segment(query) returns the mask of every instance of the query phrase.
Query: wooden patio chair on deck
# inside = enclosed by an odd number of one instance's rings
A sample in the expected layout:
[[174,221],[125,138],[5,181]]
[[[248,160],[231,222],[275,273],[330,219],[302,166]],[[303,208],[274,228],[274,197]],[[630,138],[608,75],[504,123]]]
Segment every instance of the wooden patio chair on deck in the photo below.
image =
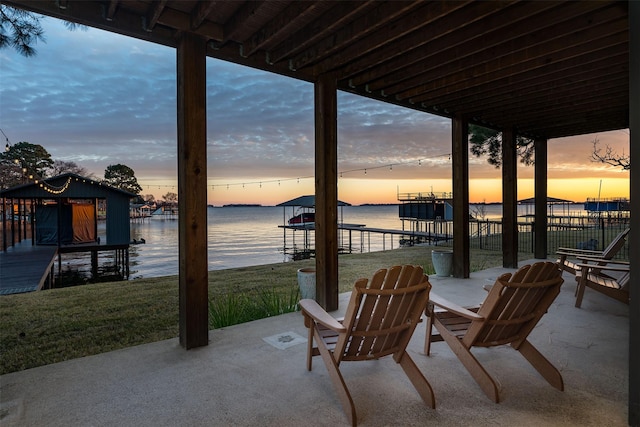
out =
[[575,264],[580,270],[576,272],[576,278],[577,286],[575,307],[581,307],[585,289],[588,287],[605,295],[629,305],[629,300],[630,266],[628,262],[593,259],[589,262]]
[[498,403],[500,399],[498,383],[485,369],[470,351],[474,347],[490,347],[508,344],[521,353],[531,364],[551,385],[559,390],[563,391],[563,382],[561,373],[526,339],[548,309],[559,293],[563,282],[561,270],[555,262],[540,262],[532,265],[526,265],[513,274],[509,273],[501,275],[488,290],[488,295],[480,307],[464,308],[432,294],[427,309],[428,319],[425,344],[425,354],[430,355],[431,342],[445,340],[449,346],[489,398]]
[[625,244],[630,228],[627,228],[619,233],[603,251],[598,251],[582,249],[566,248],[558,248],[557,253],[559,256],[558,262],[563,270],[575,275],[582,267],[576,265],[587,258],[600,258],[603,264],[612,259],[621,249]]
[[[343,321],[338,321],[323,310],[314,300],[304,299],[299,302],[306,326],[309,328],[307,361],[307,369],[312,370],[312,356],[321,355],[344,410],[352,425],[356,425],[357,421],[355,406],[340,370],[340,364],[344,361],[356,361],[373,360],[392,355],[394,360],[400,365],[426,404],[435,409],[435,401],[432,388],[405,350],[428,301],[431,285],[421,266],[404,265],[378,270],[370,280],[364,279],[357,279]],[[314,341],[317,347],[312,346]]]

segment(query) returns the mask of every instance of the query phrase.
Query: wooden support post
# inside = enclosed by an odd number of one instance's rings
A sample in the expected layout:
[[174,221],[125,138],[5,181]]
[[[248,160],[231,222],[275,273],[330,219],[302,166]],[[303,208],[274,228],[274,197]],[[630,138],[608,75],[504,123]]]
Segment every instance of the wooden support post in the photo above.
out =
[[[30,221],[31,239],[32,245],[35,245],[35,219],[36,203],[36,199],[31,199],[30,214]],[[95,221],[96,225],[96,237],[97,235],[97,221]],[[97,217],[97,213],[95,217],[96,219]]]
[[316,298],[319,304],[327,311],[333,311],[338,309],[338,263],[337,192],[337,83],[334,77],[329,75],[323,75],[315,82],[314,89],[315,119],[315,237],[316,259]]
[[628,382],[629,386],[628,423],[631,427],[640,425],[640,366],[637,362],[640,357],[640,313],[640,289],[637,285],[640,279],[640,252],[637,245],[640,238],[640,169],[638,165],[640,161],[640,2],[631,1],[626,3],[629,9],[629,106],[630,156],[637,168],[630,170],[630,186],[631,220],[629,242],[637,242],[630,245],[629,258],[631,266],[629,283],[635,284],[630,287],[629,315],[630,319],[629,342],[629,375]]
[[469,224],[469,180],[468,157],[468,120],[461,118],[454,118],[452,122],[453,186],[453,251],[455,255],[453,259],[453,276],[457,278],[468,278],[470,275],[470,259]]
[[206,150],[206,40],[192,33],[183,33],[179,41],[177,51],[178,181],[179,202],[179,320],[180,344],[187,349],[208,345],[208,276],[207,233],[207,173]]
[[[11,246],[14,246],[16,243],[16,237],[15,233],[16,227],[14,212],[14,200],[15,199],[11,198],[9,214],[10,215],[11,227]],[[58,234],[59,236],[59,231]]]
[[125,250],[125,277],[128,281],[128,279],[130,275],[130,261],[129,252],[129,248],[128,246]]
[[18,199],[17,200],[17,211],[18,209],[17,216],[18,219],[17,224],[17,230],[18,242],[21,242],[23,239],[23,222],[22,217],[23,219],[23,213],[24,199],[20,198]]
[[547,259],[547,227],[548,223],[547,212],[547,156],[548,151],[546,139],[537,139],[534,141],[535,159],[535,184],[535,197],[534,230],[533,234],[534,244],[534,257],[540,259]]
[[92,200],[93,204],[93,230],[95,238],[95,239],[99,245],[100,244],[99,240],[98,227],[98,206],[99,200],[100,199],[96,198]]
[[502,184],[503,210],[502,235],[503,267],[508,268],[517,268],[518,264],[517,202],[517,162],[516,135],[513,129],[507,129],[502,132]]
[[[59,250],[59,246],[58,248],[57,256],[58,258],[58,283],[59,287],[62,287],[63,283],[62,266],[61,257],[61,253]],[[54,281],[54,287],[55,285],[55,279]]]
[[[98,255],[97,250],[91,250],[91,265],[92,279],[97,281],[98,277]],[[118,266],[118,250],[116,250],[115,253],[114,261],[117,272]]]
[[7,242],[8,237],[7,234],[7,218],[8,220],[7,209],[6,199],[4,196],[2,199],[2,223],[3,251],[5,251],[6,252],[8,247]]
[[22,199],[22,207],[21,222],[23,225],[23,233],[22,240],[26,240],[27,236],[27,208],[26,199]]

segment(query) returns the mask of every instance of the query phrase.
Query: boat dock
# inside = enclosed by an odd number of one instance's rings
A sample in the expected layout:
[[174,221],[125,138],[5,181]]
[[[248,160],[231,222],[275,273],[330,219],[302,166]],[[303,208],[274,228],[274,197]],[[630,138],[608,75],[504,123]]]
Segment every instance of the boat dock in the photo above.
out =
[[[347,232],[347,237],[339,232],[339,249],[340,253],[351,253],[355,251],[363,253],[371,251],[371,241],[370,237],[372,233],[381,234],[382,240],[383,250],[394,249],[394,236],[399,237],[397,247],[411,245],[418,243],[438,244],[438,242],[451,240],[452,236],[446,233],[437,233],[430,231],[422,231],[389,229],[370,227],[360,224],[338,224],[338,230]],[[313,242],[310,236],[310,232],[315,230],[315,224],[311,223],[300,225],[279,225],[278,227],[284,229],[284,253],[292,255],[294,260],[309,258],[314,254]],[[296,245],[295,231],[303,231],[303,242],[301,246]],[[292,246],[288,248],[286,234],[287,230],[293,231]],[[359,239],[354,239],[353,234],[354,231],[360,233]],[[389,237],[389,247],[387,247],[387,234]],[[359,248],[354,247],[354,242],[359,245]]]
[[[100,273],[98,256],[100,252],[114,252],[110,259],[113,264],[110,270],[115,276],[129,279],[129,244],[102,245],[98,244],[81,244],[57,246],[53,245],[32,245],[31,239],[26,239],[0,253],[0,295],[5,295],[30,292],[57,287],[62,285],[61,271],[62,272],[61,255],[72,253],[90,253],[91,278],[101,277]],[[56,277],[55,267],[56,259],[58,264]]]
[[53,279],[54,262],[58,253],[56,246],[32,246],[30,240],[26,240],[7,249],[7,251],[0,252],[0,295],[4,295],[29,292],[51,287]]

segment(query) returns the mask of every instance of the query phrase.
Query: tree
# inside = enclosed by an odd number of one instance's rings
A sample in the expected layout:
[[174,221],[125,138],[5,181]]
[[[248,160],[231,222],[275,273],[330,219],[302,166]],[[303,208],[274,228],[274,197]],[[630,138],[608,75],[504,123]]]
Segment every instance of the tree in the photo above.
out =
[[51,156],[45,148],[40,145],[27,142],[20,142],[11,146],[7,145],[7,150],[0,154],[0,159],[14,163],[25,175],[40,179],[48,177],[47,172],[54,163]]
[[143,196],[143,200],[147,203],[151,204],[155,203],[155,196],[152,194],[148,194]]
[[109,165],[105,170],[104,178],[106,183],[114,187],[137,195],[142,191],[142,187],[138,183],[133,170],[127,166],[122,164],[117,164],[115,165]]
[[168,193],[162,196],[163,200],[168,204],[173,204],[177,203],[178,197],[177,193],[172,192],[168,192]]
[[[469,125],[469,141],[471,144],[471,153],[477,157],[488,156],[487,162],[497,168],[502,165],[502,133],[498,131],[475,125]],[[534,147],[533,140],[524,137],[516,136],[516,148],[523,164],[528,165],[534,164]]]
[[89,178],[93,178],[93,174],[89,173],[87,169],[83,167],[78,165],[72,161],[54,160],[53,164],[50,169],[50,175],[55,176],[60,175],[66,173],[71,173]]
[[624,152],[620,155],[608,145],[605,146],[604,153],[602,148],[599,147],[599,141],[597,138],[592,141],[593,145],[593,151],[591,157],[591,161],[607,164],[613,166],[622,168],[622,170],[630,170],[630,156],[625,154]]
[[[44,31],[40,25],[40,21],[43,17],[27,11],[2,4],[0,4],[0,49],[9,47],[13,47],[20,54],[27,57],[33,56],[37,53],[33,45],[39,41],[46,42],[44,35]],[[67,21],[63,21],[65,27],[70,30],[80,29],[85,31],[88,27]]]
[[0,154],[0,189],[6,189],[24,183],[25,178],[22,169],[19,165],[15,163],[11,160],[4,158],[3,159]]
[[44,42],[44,32],[40,24],[41,17],[21,9],[13,8],[1,3],[0,8],[0,48],[13,47],[22,55],[27,57],[36,55],[36,50],[32,47],[39,40]]

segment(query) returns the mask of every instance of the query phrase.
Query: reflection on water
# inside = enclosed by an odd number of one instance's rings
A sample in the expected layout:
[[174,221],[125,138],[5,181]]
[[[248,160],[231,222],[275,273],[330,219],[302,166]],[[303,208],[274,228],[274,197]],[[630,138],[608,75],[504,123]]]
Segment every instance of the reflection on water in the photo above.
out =
[[[208,212],[208,255],[209,269],[214,270],[285,262],[289,260],[282,251],[284,238],[282,229],[277,226],[284,224],[285,216],[291,216],[290,207],[286,212],[280,207],[237,207],[215,208],[209,207]],[[145,239],[146,243],[130,246],[131,278],[161,276],[178,274],[178,221],[148,219],[143,222],[131,222],[131,238],[136,240]],[[401,228],[397,206],[364,206],[362,207],[344,207],[342,220],[346,223],[355,223],[384,228]],[[382,250],[382,239],[375,240],[373,235],[371,250]],[[297,232],[296,240],[302,241],[302,232]],[[287,238],[292,238],[290,233]]]
[[[208,212],[208,261],[210,270],[215,270],[285,262],[289,259],[282,251],[284,229],[277,227],[294,214],[290,207],[285,211],[280,207],[237,207],[215,208],[209,207]],[[131,222],[131,239],[138,241],[144,238],[145,244],[134,244],[130,246],[130,278],[154,277],[178,274],[178,220],[147,219],[142,222]],[[398,216],[398,207],[394,204],[389,206],[355,206],[342,208],[339,218],[345,223],[365,225],[369,227],[402,230],[402,222]],[[352,246],[358,250],[363,247],[365,251],[378,251],[398,247],[398,237],[384,236],[377,233],[362,236],[357,232],[352,232]],[[483,214],[486,219],[500,219],[502,205],[488,205],[483,208]],[[302,232],[296,232],[296,241],[299,245],[303,240]],[[104,222],[99,225],[99,232],[104,240]],[[101,261],[113,255],[101,252]],[[517,212],[521,215],[527,214],[525,206]],[[287,245],[291,244],[291,231],[287,236]],[[404,229],[410,229],[408,222]],[[581,209],[582,205],[577,205],[576,209]],[[361,237],[364,241],[361,247]]]

